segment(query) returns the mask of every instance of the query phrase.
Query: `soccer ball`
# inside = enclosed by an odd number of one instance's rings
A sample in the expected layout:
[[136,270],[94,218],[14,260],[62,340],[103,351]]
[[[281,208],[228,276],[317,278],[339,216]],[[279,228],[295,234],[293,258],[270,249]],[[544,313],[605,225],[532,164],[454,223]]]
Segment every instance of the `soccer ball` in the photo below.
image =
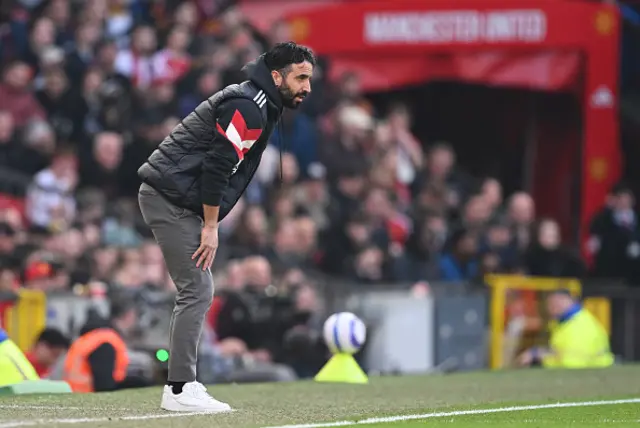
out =
[[365,343],[366,335],[366,328],[363,322],[357,316],[352,313],[346,312],[341,312],[332,315],[325,321],[323,331],[324,339],[328,347],[333,353],[352,354],[358,352]]

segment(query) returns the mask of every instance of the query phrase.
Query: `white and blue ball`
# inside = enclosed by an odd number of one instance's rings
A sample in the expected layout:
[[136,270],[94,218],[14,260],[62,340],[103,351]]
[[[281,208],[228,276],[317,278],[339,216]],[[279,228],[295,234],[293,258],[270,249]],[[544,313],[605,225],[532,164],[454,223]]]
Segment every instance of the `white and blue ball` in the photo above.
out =
[[346,312],[341,312],[332,315],[325,321],[323,331],[325,341],[328,347],[333,353],[354,354],[360,350],[364,344],[366,339],[366,328],[364,323],[357,316],[352,313]]

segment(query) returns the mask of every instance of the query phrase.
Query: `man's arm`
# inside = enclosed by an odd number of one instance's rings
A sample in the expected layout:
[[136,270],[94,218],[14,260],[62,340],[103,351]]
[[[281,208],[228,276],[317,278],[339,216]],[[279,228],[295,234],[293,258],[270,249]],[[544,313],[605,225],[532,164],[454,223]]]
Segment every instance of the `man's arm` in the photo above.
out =
[[258,107],[253,101],[242,98],[233,98],[219,105],[216,112],[216,134],[209,150],[206,155],[202,165],[201,195],[204,215],[204,225],[201,235],[201,244],[192,257],[193,261],[197,259],[196,266],[206,270],[211,268],[218,247],[218,224],[220,205],[223,196],[235,167],[244,159],[244,155],[261,135],[262,131],[262,116]]
[[235,98],[226,101],[219,105],[215,114],[217,119],[216,128],[217,133],[215,141],[211,148],[207,153],[202,166],[202,179],[201,196],[204,208],[205,226],[212,227],[217,227],[220,204],[232,173],[237,164],[243,160],[246,152],[260,136],[262,131],[262,116],[258,107],[253,101],[242,98]]
[[110,343],[105,343],[98,347],[89,355],[88,360],[93,378],[93,382],[94,392],[114,391],[118,385],[113,377],[115,365],[116,355],[115,349]]

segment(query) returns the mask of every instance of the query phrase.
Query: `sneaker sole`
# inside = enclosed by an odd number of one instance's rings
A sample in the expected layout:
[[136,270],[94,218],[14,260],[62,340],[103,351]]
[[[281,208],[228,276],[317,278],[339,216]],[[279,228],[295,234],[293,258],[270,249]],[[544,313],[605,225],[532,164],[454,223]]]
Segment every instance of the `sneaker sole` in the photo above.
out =
[[195,407],[193,408],[186,408],[184,407],[176,408],[172,406],[168,406],[163,404],[159,407],[163,410],[171,412],[192,413],[223,413],[232,412],[234,409],[204,409]]

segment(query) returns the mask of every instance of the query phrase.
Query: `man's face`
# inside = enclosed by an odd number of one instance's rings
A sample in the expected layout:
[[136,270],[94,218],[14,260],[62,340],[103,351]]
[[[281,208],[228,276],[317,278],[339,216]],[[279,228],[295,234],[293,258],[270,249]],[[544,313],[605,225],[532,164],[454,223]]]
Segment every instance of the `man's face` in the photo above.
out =
[[621,211],[631,210],[634,205],[634,198],[632,193],[628,192],[624,192],[617,196],[616,201],[616,208]]
[[428,159],[429,167],[429,172],[433,175],[438,178],[446,178],[454,164],[454,159],[453,154],[448,150],[444,149],[440,149],[435,151],[430,155]]
[[0,254],[9,254],[13,252],[15,248],[15,238],[16,232],[10,224],[6,223],[0,223]]
[[149,27],[142,27],[137,30],[134,34],[133,39],[133,44],[135,49],[139,52],[145,54],[151,54],[156,48],[157,42],[154,30]]
[[549,313],[552,317],[556,318],[560,316],[564,313],[570,308],[573,303],[572,297],[556,294],[551,294],[547,299],[547,309]]
[[471,256],[475,254],[477,249],[477,243],[473,236],[468,235],[461,239],[458,245],[458,249],[460,254],[467,256]]
[[31,72],[29,68],[26,64],[22,63],[17,63],[7,70],[5,76],[5,82],[10,86],[16,89],[22,90],[26,88],[29,84],[31,79]]
[[39,343],[35,345],[34,352],[35,356],[39,363],[47,367],[48,367],[55,363],[60,356],[65,352],[64,348],[54,346],[44,343]]
[[306,61],[299,64],[292,64],[288,72],[284,77],[277,71],[272,72],[276,86],[278,87],[281,94],[284,106],[293,109],[297,109],[304,99],[311,91],[311,79],[313,71],[313,66]]
[[119,326],[122,330],[124,334],[129,334],[135,327],[137,323],[137,314],[134,309],[130,309],[127,313],[122,316],[120,325]]
[[94,156],[100,165],[107,170],[115,170],[120,165],[122,157],[122,139],[118,134],[106,133],[97,137],[94,149]]

